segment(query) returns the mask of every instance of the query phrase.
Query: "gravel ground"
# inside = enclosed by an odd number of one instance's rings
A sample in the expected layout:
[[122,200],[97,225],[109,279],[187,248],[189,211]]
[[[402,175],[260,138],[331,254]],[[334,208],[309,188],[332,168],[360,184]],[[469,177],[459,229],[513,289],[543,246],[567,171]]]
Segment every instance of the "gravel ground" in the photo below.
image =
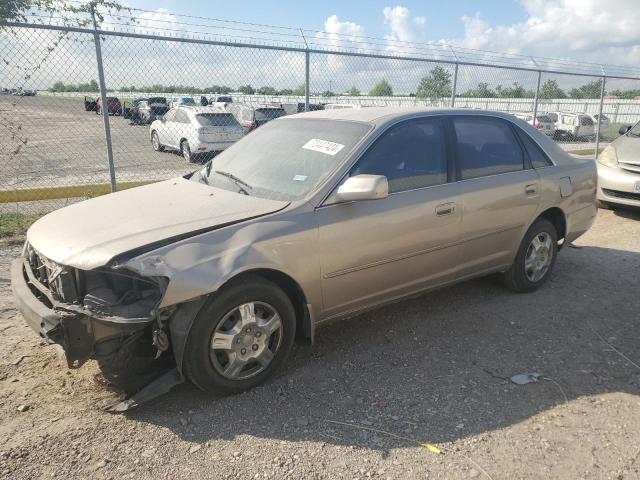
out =
[[[235,478],[319,479],[414,478],[552,478],[617,479],[640,478],[640,325],[638,317],[640,282],[640,214],[600,211],[595,226],[572,247],[562,250],[551,280],[540,291],[524,295],[507,292],[492,277],[471,281],[378,310],[320,330],[315,347],[298,347],[284,370],[267,384],[240,395],[213,398],[186,384],[146,406],[121,416],[102,412],[98,405],[113,395],[103,383],[94,363],[69,372],[58,347],[45,345],[25,326],[12,301],[7,266],[19,247],[3,247],[0,258],[0,477],[17,479],[50,478],[82,479]],[[538,382],[519,386],[507,380],[513,374],[535,372],[543,375]],[[439,456],[418,445],[423,441],[441,449]]]

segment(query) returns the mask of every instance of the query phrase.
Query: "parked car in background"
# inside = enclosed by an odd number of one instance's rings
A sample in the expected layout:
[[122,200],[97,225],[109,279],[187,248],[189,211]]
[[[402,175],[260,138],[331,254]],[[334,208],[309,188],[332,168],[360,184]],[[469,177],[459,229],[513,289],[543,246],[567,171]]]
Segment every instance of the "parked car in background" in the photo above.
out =
[[598,122],[599,114],[590,115],[590,116],[594,124],[595,125],[599,125],[599,130],[601,134],[609,129],[611,125],[611,121],[606,115],[602,114],[602,117],[600,122]]
[[226,106],[226,110],[232,113],[236,119],[246,130],[248,132],[259,127],[272,120],[286,115],[286,111],[281,107],[265,104],[247,104],[233,103]]
[[94,99],[90,97],[84,96],[84,107],[85,111],[96,111],[97,109],[97,100]]
[[614,205],[620,205],[636,207],[640,207],[640,122],[631,127],[625,125],[618,131],[621,135],[603,149],[597,158],[598,174],[598,192],[597,196],[600,206],[605,208]]
[[[201,389],[214,392],[238,392],[256,386],[275,373],[285,363],[296,337],[312,339],[318,326],[419,293],[488,274],[499,273],[507,287],[520,293],[536,290],[550,278],[560,250],[589,230],[595,218],[596,162],[573,157],[532,126],[505,113],[464,110],[367,108],[312,112],[277,119],[245,137],[193,174],[107,195],[59,209],[37,220],[29,229],[23,255],[12,263],[11,276],[16,303],[28,323],[39,335],[63,346],[69,365],[78,366],[94,357],[103,369],[119,364],[124,373],[133,374],[133,365],[147,364],[130,352],[147,352],[149,366],[172,368],[144,393],[163,392],[186,377]],[[194,123],[200,114],[217,125],[224,113],[180,106],[167,115],[183,113]],[[558,282],[571,281],[571,273],[556,278]],[[118,408],[135,405],[135,398]],[[586,255],[572,260],[590,262]]]
[[128,106],[126,101],[123,102],[123,118],[130,119],[132,124],[136,124],[139,123],[139,118],[138,109],[140,102],[146,100],[146,98],[134,98]]
[[557,137],[566,136],[570,139],[589,139],[595,135],[595,131],[593,119],[587,114],[568,112],[549,112],[545,114],[554,121],[556,129],[555,136]]
[[[107,103],[107,113],[115,115],[122,115],[123,109],[120,100],[116,97],[106,97]],[[102,99],[98,97],[96,104],[96,110],[95,110],[97,114],[102,114],[103,108],[102,103]]]
[[346,109],[352,109],[361,108],[361,106],[359,105],[350,104],[334,103],[328,103],[323,105],[323,109],[325,110]]
[[554,120],[546,114],[537,114],[536,121],[534,122],[532,113],[514,113],[513,115],[521,119],[530,124],[535,128],[539,130],[546,135],[553,137],[555,134],[556,129]]
[[[270,106],[271,105],[281,108],[285,111],[287,115],[292,114],[305,112],[305,103],[303,102],[286,103],[274,102],[270,102]],[[309,103],[309,111],[315,111],[324,109],[324,105],[315,103]]]
[[181,106],[195,106],[196,104],[195,100],[193,97],[189,96],[179,96],[174,98],[173,98],[169,105],[170,107],[171,108]]
[[139,123],[146,124],[152,123],[154,121],[165,114],[169,111],[169,106],[165,97],[151,97],[140,102],[137,109],[139,119]]
[[220,104],[224,105],[228,104],[233,103],[233,99],[231,96],[225,95],[219,95],[217,96],[213,96],[209,98],[209,104]]
[[171,109],[162,117],[154,121],[150,127],[150,138],[154,150],[161,151],[167,148],[179,151],[186,160],[191,162],[196,160],[206,153],[217,152],[224,150],[238,140],[244,135],[244,129],[231,113],[212,107],[177,107]]

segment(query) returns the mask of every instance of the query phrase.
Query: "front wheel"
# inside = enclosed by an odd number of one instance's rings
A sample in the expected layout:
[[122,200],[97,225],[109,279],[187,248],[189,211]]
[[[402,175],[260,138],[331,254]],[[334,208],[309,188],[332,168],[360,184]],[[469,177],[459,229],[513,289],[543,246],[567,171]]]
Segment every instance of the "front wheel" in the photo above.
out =
[[154,150],[158,152],[160,152],[164,150],[164,146],[160,143],[159,138],[159,137],[156,131],[153,131],[151,137],[151,142]]
[[539,288],[549,276],[554,266],[557,254],[557,232],[553,224],[544,218],[540,218],[534,222],[525,235],[522,241],[513,264],[502,276],[503,282],[508,288],[517,292],[528,292]]
[[290,352],[294,341],[296,324],[294,307],[286,294],[274,283],[257,276],[245,276],[242,280],[231,284],[210,298],[198,314],[190,331],[185,349],[183,365],[186,376],[197,386],[205,391],[229,393],[242,391],[260,384],[273,374],[284,363]]

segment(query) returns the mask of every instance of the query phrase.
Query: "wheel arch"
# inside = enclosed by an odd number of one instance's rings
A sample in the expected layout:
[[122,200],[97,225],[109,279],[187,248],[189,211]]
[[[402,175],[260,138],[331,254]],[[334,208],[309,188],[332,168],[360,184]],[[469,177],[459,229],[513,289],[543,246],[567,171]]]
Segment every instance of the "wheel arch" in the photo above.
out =
[[233,282],[241,282],[243,277],[251,275],[261,277],[274,283],[285,292],[294,307],[296,318],[296,339],[305,341],[309,343],[313,343],[314,331],[312,313],[308,306],[307,298],[301,286],[294,278],[280,270],[269,268],[255,268],[243,271],[225,281],[220,287],[220,289]]
[[[566,237],[567,229],[567,225],[566,216],[562,209],[558,207],[552,207],[545,210],[538,215],[534,221],[534,222],[540,218],[544,218],[552,223],[556,229],[558,240],[563,240],[563,244]],[[561,248],[562,244],[558,247]]]

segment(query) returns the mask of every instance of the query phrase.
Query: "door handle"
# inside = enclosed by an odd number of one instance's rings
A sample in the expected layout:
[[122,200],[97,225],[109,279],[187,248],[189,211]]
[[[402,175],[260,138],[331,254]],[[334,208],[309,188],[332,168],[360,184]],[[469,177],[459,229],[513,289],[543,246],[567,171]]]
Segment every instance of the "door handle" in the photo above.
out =
[[437,216],[442,216],[449,215],[454,213],[456,208],[456,204],[452,202],[448,203],[442,204],[436,206],[435,211]]
[[538,192],[538,188],[537,184],[530,184],[525,186],[525,191],[526,195],[531,196],[536,195]]

